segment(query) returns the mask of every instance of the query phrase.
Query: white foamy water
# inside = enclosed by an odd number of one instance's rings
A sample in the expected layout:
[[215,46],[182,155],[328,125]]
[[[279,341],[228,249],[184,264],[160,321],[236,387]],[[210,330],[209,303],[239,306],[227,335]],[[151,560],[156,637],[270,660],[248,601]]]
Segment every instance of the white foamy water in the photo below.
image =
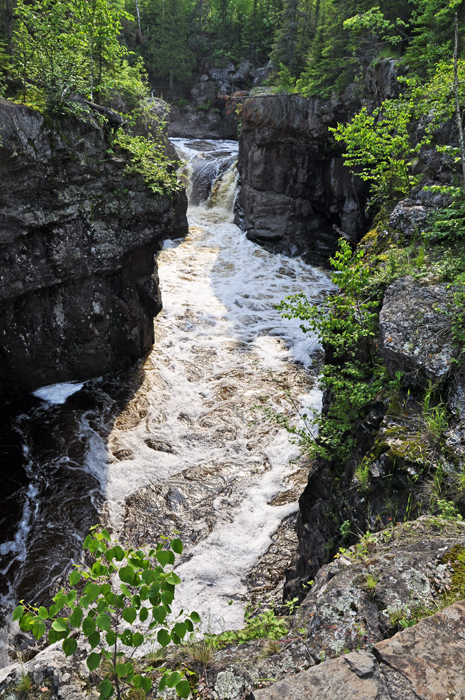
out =
[[[232,209],[236,177],[235,169],[227,171],[214,184],[208,202],[189,209],[189,235],[183,240],[166,242],[158,260],[164,310],[155,320],[156,341],[151,355],[144,367],[145,379],[135,395],[116,422],[106,444],[86,424],[84,428],[93,443],[86,466],[100,480],[114,527],[127,533],[133,530],[130,497],[155,484],[170,484],[181,476],[188,481],[190,473],[207,485],[211,472],[230,482],[226,493],[212,498],[211,507],[215,522],[213,528],[202,520],[193,526],[207,531],[193,546],[185,540],[186,555],[178,570],[183,583],[177,591],[177,606],[197,610],[213,629],[239,626],[243,621],[247,575],[267,550],[281,521],[297,509],[296,498],[282,505],[272,505],[277,495],[290,488],[300,450],[290,443],[286,432],[271,425],[254,406],[267,402],[292,416],[293,410],[281,385],[285,384],[300,409],[321,408],[321,395],[311,370],[317,342],[299,329],[299,321],[284,320],[274,306],[287,295],[303,291],[317,303],[331,289],[326,273],[297,260],[270,253],[247,240],[244,233],[234,225]],[[182,157],[190,159],[190,174],[200,171],[193,159],[200,152],[182,139],[174,139]],[[229,147],[229,163],[233,162],[237,144],[208,142],[210,163],[215,148],[224,153]],[[167,513],[173,523],[180,506],[172,494],[167,501]]]
[[42,387],[33,392],[33,395],[43,400],[52,405],[57,405],[64,404],[69,397],[84,387],[84,383],[76,383],[72,382],[70,383],[61,383]]

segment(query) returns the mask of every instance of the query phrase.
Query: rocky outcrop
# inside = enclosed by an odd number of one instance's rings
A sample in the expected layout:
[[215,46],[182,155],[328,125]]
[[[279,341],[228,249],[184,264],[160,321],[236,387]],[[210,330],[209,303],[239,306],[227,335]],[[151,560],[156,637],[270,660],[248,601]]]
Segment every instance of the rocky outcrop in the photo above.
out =
[[420,621],[416,626],[398,633],[395,637],[375,645],[373,654],[362,651],[353,652],[319,665],[297,675],[283,680],[267,689],[255,691],[248,700],[357,700],[463,700],[465,696],[465,677],[463,673],[463,660],[465,652],[463,633],[465,626],[465,601],[454,604],[433,616]]
[[446,314],[454,293],[447,282],[435,283],[427,278],[421,281],[415,281],[410,275],[397,280],[386,290],[379,319],[379,346],[381,354],[391,377],[395,378],[396,372],[402,372],[402,382],[407,386],[418,387],[427,385],[429,380],[437,383],[443,381],[451,369],[453,359],[457,356],[457,349],[453,344],[450,329],[450,320]]
[[189,105],[182,107],[172,105],[170,113],[169,137],[177,137],[203,139],[220,139],[237,140],[238,136],[238,121],[235,114],[227,114],[224,102],[220,102],[218,106],[204,108],[201,106]]
[[293,255],[301,253],[307,261],[322,264],[334,253],[339,237],[343,235],[355,241],[359,239],[365,227],[365,207],[367,190],[363,182],[344,166],[341,147],[336,144],[329,129],[348,119],[355,106],[338,100],[324,102],[295,95],[264,95],[245,100],[241,113],[243,122],[238,165],[241,183],[237,221],[247,232],[247,236],[271,249]]
[[366,536],[357,544],[338,554],[335,560],[319,569],[309,592],[298,609],[292,625],[295,634],[305,629],[307,649],[315,661],[337,656],[344,650],[364,649],[370,653],[378,641],[389,637],[402,627],[399,620],[411,625],[420,610],[436,610],[445,596],[458,593],[465,566],[458,557],[465,552],[465,524],[423,516],[416,521],[390,526],[380,532]]
[[0,398],[10,397],[51,383],[88,378],[129,366],[149,349],[153,341],[153,318],[161,307],[154,256],[167,236],[183,234],[187,229],[185,195],[174,202],[165,196],[153,194],[140,175],[126,176],[127,154],[112,152],[106,133],[90,115],[86,119],[70,118],[54,123],[30,108],[2,100],[0,104],[1,141],[0,150]]
[[190,103],[186,105],[175,104],[171,105],[169,132],[169,136],[176,137],[183,137],[237,140],[239,131],[239,120],[234,110],[228,108],[229,98],[233,95],[242,94],[246,95],[249,88],[260,86],[270,75],[274,67],[270,65],[264,68],[255,69],[250,61],[241,61],[235,65],[229,61],[226,66],[220,67],[207,63],[203,66],[203,70],[192,87],[190,93]]

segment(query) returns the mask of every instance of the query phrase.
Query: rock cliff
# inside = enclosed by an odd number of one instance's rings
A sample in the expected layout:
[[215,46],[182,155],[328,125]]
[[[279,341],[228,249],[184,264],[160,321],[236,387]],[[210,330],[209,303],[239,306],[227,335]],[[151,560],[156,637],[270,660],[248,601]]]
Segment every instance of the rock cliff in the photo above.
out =
[[176,202],[151,192],[141,176],[126,176],[127,154],[110,152],[107,135],[94,118],[69,118],[53,123],[28,107],[1,100],[0,105],[0,400],[52,383],[87,378],[126,367],[144,354],[153,342],[153,318],[161,307],[154,256],[166,237],[184,234],[187,228],[185,195]]
[[323,264],[334,251],[341,234],[355,240],[360,238],[366,224],[365,208],[367,191],[364,183],[343,165],[342,150],[333,139],[329,128],[347,120],[355,108],[349,101],[334,100],[325,102],[294,95],[264,95],[245,99],[241,113],[243,122],[238,163],[241,185],[238,206],[237,223],[246,230],[249,238],[264,245],[269,249],[293,255],[301,253],[307,261]]

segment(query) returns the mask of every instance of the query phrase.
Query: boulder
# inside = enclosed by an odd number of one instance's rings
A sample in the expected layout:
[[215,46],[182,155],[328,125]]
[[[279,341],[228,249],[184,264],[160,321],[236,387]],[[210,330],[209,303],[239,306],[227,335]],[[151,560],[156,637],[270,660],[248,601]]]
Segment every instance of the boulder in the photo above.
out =
[[376,644],[372,654],[364,651],[353,652],[320,664],[301,673],[284,679],[268,688],[255,691],[249,695],[249,700],[446,700],[465,700],[465,688],[464,660],[465,656],[465,600],[448,607],[431,617],[426,617],[413,627],[396,634],[393,638]]
[[307,648],[315,661],[339,655],[343,650],[363,649],[371,652],[377,641],[396,631],[400,618],[409,621],[417,608],[435,608],[438,599],[453,586],[454,569],[449,553],[465,549],[465,523],[440,521],[440,526],[435,526],[428,517],[423,516],[417,521],[387,528],[382,532],[370,536],[319,570],[309,593],[297,610],[292,626],[295,634],[304,630],[307,638]]
[[447,316],[447,311],[452,292],[448,283],[436,283],[431,280],[414,280],[410,275],[397,280],[386,289],[379,319],[379,348],[389,373],[394,379],[397,372],[401,372],[404,385],[412,387],[421,387],[427,385],[428,381],[440,382],[449,374],[452,361],[457,353],[449,331],[450,322]]

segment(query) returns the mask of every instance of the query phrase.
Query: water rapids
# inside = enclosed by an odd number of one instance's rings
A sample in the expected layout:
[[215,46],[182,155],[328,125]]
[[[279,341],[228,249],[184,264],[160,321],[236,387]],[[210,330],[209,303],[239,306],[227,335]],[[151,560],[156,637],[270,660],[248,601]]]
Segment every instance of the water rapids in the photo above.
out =
[[298,260],[272,254],[250,242],[232,221],[237,182],[237,143],[172,139],[187,167],[190,233],[184,240],[166,241],[158,261],[164,308],[155,321],[155,343],[151,354],[130,371],[85,382],[44,388],[1,409],[3,427],[0,443],[3,495],[0,516],[0,602],[5,618],[0,639],[0,664],[8,663],[5,619],[15,601],[22,598],[44,604],[73,561],[79,561],[82,541],[90,525],[107,522],[116,536],[132,544],[155,543],[158,534],[178,530],[186,548],[177,570],[182,580],[177,592],[178,606],[198,610],[210,630],[241,626],[246,602],[281,595],[284,571],[297,542],[294,528],[298,497],[306,481],[308,466],[284,431],[268,421],[260,407],[267,404],[292,416],[297,408],[320,407],[321,395],[316,383],[320,353],[316,340],[301,333],[298,322],[283,320],[274,305],[288,294],[302,291],[318,303],[331,286],[325,273]]

